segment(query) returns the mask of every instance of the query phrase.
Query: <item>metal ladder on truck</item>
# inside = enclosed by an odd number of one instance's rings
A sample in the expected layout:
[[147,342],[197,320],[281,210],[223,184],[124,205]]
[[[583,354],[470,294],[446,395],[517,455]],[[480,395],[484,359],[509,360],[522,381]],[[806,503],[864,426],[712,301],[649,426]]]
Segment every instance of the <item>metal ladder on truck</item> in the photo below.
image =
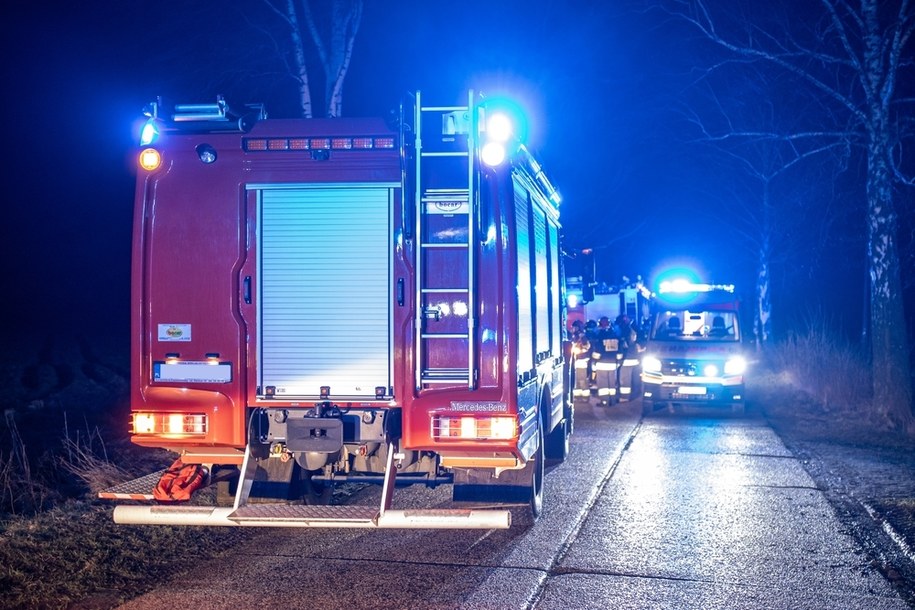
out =
[[436,385],[463,385],[472,390],[476,382],[474,349],[475,321],[474,293],[475,193],[475,146],[474,93],[471,89],[465,106],[424,106],[420,92],[416,92],[414,124],[415,146],[415,216],[418,222],[415,292],[416,312],[416,388],[420,390]]

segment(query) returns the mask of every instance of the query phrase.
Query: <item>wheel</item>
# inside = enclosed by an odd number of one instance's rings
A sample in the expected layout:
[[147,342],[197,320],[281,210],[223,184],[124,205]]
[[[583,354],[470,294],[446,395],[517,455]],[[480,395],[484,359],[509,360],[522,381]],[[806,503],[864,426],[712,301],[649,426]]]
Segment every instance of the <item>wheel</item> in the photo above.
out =
[[647,417],[653,415],[655,409],[655,405],[651,400],[643,399],[642,406],[642,413],[643,417]]
[[564,462],[569,453],[569,441],[570,437],[569,420],[565,417],[547,436],[544,454],[547,461],[554,464],[558,464]]
[[542,513],[543,505],[544,461],[544,439],[542,426],[538,432],[540,442],[538,448],[523,471],[529,471],[529,487],[528,516],[532,522],[537,520]]
[[522,469],[503,471],[496,480],[491,469],[455,468],[455,476],[452,488],[452,499],[457,502],[481,502],[516,505],[518,511],[513,513],[513,523],[526,527],[533,525],[540,515],[543,507],[544,479],[544,457],[545,441],[542,426],[538,426],[538,447]]

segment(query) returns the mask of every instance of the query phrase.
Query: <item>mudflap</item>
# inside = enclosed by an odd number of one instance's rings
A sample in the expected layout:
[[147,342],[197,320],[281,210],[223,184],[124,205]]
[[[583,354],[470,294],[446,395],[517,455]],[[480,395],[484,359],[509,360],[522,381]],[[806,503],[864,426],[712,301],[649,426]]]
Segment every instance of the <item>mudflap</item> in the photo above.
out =
[[492,469],[454,468],[453,500],[485,503],[506,504],[523,504],[528,502],[531,492],[531,475],[527,468],[502,471],[497,479]]
[[249,498],[249,502],[271,502],[286,501],[291,499],[293,473],[296,469],[294,459],[269,458],[265,460],[259,460],[252,485]]

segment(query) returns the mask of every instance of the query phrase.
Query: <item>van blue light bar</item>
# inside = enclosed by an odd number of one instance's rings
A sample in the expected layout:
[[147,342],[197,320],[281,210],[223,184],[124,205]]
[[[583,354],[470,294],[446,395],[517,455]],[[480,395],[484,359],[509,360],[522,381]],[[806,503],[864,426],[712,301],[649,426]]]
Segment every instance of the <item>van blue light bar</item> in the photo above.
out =
[[659,294],[676,294],[706,292],[711,292],[717,290],[722,290],[733,293],[734,291],[734,285],[698,283],[695,283],[682,279],[661,282],[658,290]]

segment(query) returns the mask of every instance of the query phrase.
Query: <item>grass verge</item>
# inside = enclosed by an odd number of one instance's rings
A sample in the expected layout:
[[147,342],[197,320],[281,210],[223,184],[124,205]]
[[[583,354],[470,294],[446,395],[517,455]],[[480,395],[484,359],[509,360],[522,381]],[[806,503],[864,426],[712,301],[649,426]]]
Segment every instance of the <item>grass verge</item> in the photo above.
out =
[[232,528],[216,528],[145,526],[117,526],[111,521],[111,507],[72,499],[31,517],[13,517],[0,524],[0,592],[0,605],[3,609],[112,608],[129,599],[152,589],[164,579],[184,571],[202,557],[219,556],[253,532]]

